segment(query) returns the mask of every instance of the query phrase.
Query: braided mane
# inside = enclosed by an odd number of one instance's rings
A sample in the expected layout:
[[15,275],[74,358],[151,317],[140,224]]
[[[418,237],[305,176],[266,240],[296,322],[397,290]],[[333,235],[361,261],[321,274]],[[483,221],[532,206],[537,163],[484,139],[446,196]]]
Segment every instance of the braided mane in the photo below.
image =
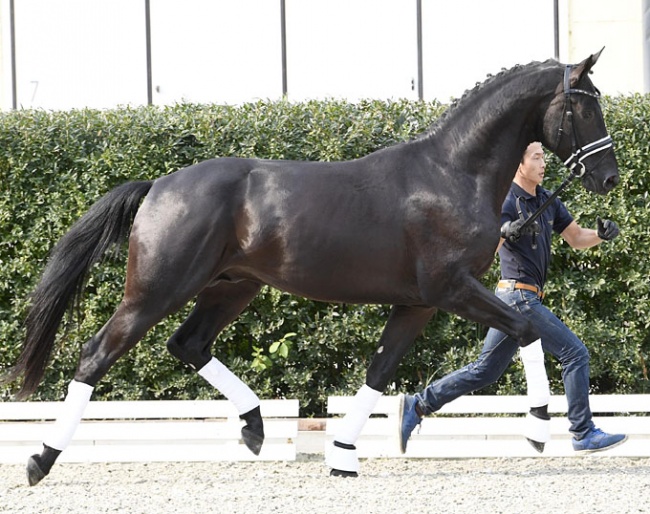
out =
[[543,62],[533,61],[525,65],[518,64],[508,69],[502,68],[500,72],[495,75],[489,74],[483,82],[477,82],[475,86],[471,89],[465,90],[461,97],[453,99],[450,105],[442,114],[422,136],[425,137],[433,134],[438,131],[457,110],[459,107],[476,96],[488,86],[499,80],[514,74],[519,73],[534,67],[541,67],[547,65],[557,64],[557,60],[549,59]]

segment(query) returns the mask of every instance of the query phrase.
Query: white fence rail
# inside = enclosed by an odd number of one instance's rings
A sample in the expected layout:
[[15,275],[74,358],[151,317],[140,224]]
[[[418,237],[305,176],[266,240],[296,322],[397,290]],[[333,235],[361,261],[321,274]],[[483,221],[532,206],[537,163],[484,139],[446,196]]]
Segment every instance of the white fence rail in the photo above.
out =
[[[61,455],[59,462],[197,461],[296,460],[295,440],[298,434],[298,400],[261,400],[261,413],[265,423],[265,443],[259,456],[252,455],[241,440],[240,431],[244,423],[231,403],[225,400],[203,401],[125,401],[111,402],[91,401],[69,447]],[[23,463],[31,453],[40,453],[43,439],[61,407],[61,402],[0,402],[0,463]]]
[[[240,431],[243,424],[231,403],[224,400],[192,401],[90,402],[71,444],[61,456],[59,462],[81,462],[295,460],[299,435],[298,400],[262,400],[261,409],[265,424],[266,439],[260,455],[255,457],[241,441]],[[424,419],[420,430],[414,430],[405,457],[398,450],[397,396],[386,396],[381,398],[357,441],[358,457],[455,458],[488,457],[556,457],[573,456],[565,396],[553,396],[549,406],[552,437],[543,454],[538,454],[521,435],[528,407],[526,396],[466,396],[451,402],[435,415]],[[609,451],[593,455],[650,457],[650,395],[591,395],[590,401],[596,425],[606,431],[629,434],[629,441]],[[61,407],[61,402],[2,402],[0,406],[0,463],[24,463],[29,455],[40,452],[43,439]],[[312,448],[327,447],[334,439],[342,417],[352,405],[352,397],[333,396],[328,399],[328,418],[323,432],[301,432]]]
[[[574,456],[566,413],[567,405],[565,396],[552,396],[549,406],[552,440],[547,443],[543,454],[537,453],[522,435],[524,431],[525,414],[528,410],[527,398],[523,396],[464,396],[448,404],[433,416],[424,418],[420,430],[415,429],[408,444],[405,457],[420,458],[520,457],[561,457]],[[629,440],[617,448],[593,455],[650,457],[650,395],[590,395],[590,403],[596,426],[608,432],[629,434]],[[359,457],[400,457],[398,438],[398,401],[396,395],[381,398],[356,444]],[[329,397],[328,402],[328,414],[342,416],[350,407],[353,397]],[[337,432],[341,418],[328,419],[326,444],[330,444]]]

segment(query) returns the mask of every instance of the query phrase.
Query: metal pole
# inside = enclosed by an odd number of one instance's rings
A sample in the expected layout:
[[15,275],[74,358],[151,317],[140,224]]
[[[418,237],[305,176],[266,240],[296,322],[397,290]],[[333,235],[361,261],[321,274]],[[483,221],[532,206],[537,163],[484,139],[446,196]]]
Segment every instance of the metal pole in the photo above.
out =
[[650,92],[650,0],[643,0],[643,68],[644,90],[646,93]]
[[282,95],[285,99],[288,93],[287,74],[287,52],[286,29],[286,0],[280,0],[281,16],[281,49],[282,71]]
[[554,24],[554,55],[555,59],[559,61],[560,57],[560,46],[559,23],[559,0],[554,0],[553,4]]
[[423,77],[423,67],[422,28],[422,0],[416,0],[417,12],[417,71],[418,93],[418,98],[421,102],[424,98]]
[[150,0],[145,0],[145,15],[146,59],[147,87],[147,104],[152,106],[153,100],[152,70],[151,45],[151,28],[150,5]]
[[10,42],[11,64],[11,73],[12,105],[13,110],[17,110],[17,84],[16,61],[16,53],[15,30],[15,9],[14,0],[10,0]]

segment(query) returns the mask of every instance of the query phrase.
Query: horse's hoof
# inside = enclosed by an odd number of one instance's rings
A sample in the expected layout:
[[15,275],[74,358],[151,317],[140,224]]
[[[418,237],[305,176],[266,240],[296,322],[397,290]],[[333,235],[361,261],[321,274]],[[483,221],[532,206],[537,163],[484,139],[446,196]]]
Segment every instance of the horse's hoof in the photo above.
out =
[[527,440],[536,451],[541,454],[544,451],[545,447],[545,443],[543,442],[536,441],[532,439],[528,438],[526,438]]
[[32,456],[28,459],[27,466],[27,476],[30,487],[39,483],[47,474],[47,473],[42,470],[40,466],[40,456],[37,454]]
[[254,432],[247,426],[244,426],[241,431],[242,438],[244,442],[247,447],[254,455],[259,456],[264,440],[264,435],[260,435]]
[[265,437],[260,407],[259,406],[240,416],[246,423],[246,424],[241,430],[242,439],[247,447],[254,455],[259,456]]
[[330,476],[343,477],[343,478],[354,477],[358,477],[358,473],[357,472],[334,469],[331,469],[330,474]]

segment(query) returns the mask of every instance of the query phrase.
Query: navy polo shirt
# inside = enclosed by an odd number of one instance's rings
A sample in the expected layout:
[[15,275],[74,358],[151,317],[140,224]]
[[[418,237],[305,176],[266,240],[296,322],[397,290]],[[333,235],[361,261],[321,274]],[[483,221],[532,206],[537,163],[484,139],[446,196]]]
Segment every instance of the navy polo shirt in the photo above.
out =
[[[501,273],[502,279],[513,280],[533,285],[543,289],[545,284],[551,257],[551,241],[553,232],[562,233],[574,219],[559,198],[555,198],[552,203],[537,220],[541,226],[541,231],[536,237],[537,249],[532,249],[532,235],[522,235],[518,241],[513,243],[506,240],[499,250]],[[536,195],[532,196],[518,185],[513,182],[502,207],[501,224],[518,219],[520,209],[525,219],[534,213],[549,197],[552,193],[538,185],[536,189]],[[519,210],[516,204],[519,198]]]

